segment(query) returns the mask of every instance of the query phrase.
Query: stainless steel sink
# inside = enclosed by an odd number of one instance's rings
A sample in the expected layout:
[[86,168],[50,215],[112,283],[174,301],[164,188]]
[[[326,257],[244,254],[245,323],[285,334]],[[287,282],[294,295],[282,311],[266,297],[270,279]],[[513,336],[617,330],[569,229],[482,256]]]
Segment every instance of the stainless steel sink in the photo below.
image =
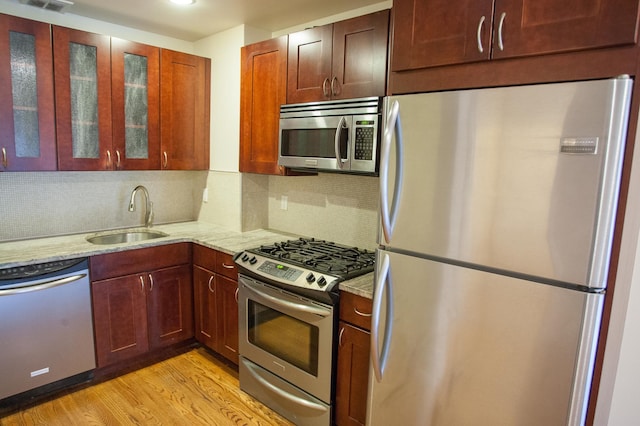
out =
[[159,231],[141,230],[127,230],[129,231],[124,231],[105,234],[101,234],[88,237],[85,239],[90,243],[100,245],[104,245],[135,242],[164,237],[169,235]]

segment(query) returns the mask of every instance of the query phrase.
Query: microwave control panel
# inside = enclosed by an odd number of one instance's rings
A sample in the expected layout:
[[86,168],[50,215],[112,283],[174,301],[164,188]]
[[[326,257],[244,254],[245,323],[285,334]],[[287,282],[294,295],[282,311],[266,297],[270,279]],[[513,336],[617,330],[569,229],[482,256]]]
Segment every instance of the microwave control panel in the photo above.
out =
[[375,141],[375,120],[357,120],[355,123],[355,145],[354,160],[373,160]]

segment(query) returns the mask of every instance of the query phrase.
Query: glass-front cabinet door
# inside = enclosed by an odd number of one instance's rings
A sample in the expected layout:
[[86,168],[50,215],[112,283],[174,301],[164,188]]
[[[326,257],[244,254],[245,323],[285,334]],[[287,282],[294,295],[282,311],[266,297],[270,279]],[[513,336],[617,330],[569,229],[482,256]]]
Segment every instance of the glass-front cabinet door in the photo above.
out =
[[112,147],[111,100],[111,70],[110,37],[61,27],[53,26],[55,82],[56,88],[56,115],[59,170],[112,170],[116,168],[120,153],[114,151]]
[[113,138],[113,147],[117,156],[116,169],[141,170],[160,169],[159,105],[159,48],[115,38],[111,39]]
[[56,155],[54,109],[53,70],[50,25],[11,16],[0,14],[0,92],[3,96],[3,100],[0,104],[0,171],[56,170]]

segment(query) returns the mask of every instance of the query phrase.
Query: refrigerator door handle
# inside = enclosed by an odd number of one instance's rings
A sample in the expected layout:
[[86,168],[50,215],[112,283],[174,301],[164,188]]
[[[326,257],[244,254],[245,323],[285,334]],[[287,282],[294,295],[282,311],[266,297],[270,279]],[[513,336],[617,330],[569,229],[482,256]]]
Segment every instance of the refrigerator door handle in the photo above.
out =
[[[381,150],[380,173],[380,202],[382,229],[384,236],[386,242],[390,242],[397,215],[400,196],[403,184],[403,142],[400,115],[399,114],[399,104],[396,99],[389,109],[387,117]],[[388,181],[390,153],[393,133],[396,137],[396,177],[395,177],[393,198],[391,206],[389,206],[389,196]]]
[[[392,332],[393,310],[393,302],[392,285],[390,277],[389,255],[385,255],[382,262],[375,288],[372,311],[370,340],[371,344],[371,359],[374,372],[377,381],[381,382],[383,377],[385,366],[388,359],[388,352],[390,347]],[[379,341],[380,327],[379,323],[382,305],[383,294],[386,290],[386,306],[385,327],[383,345],[379,350]]]

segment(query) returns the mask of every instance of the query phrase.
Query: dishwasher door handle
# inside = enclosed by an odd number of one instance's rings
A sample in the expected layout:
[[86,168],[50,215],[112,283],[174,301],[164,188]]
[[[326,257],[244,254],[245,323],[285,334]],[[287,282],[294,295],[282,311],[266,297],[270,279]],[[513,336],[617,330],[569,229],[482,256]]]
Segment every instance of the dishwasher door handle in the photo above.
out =
[[19,287],[15,287],[2,290],[0,290],[0,296],[8,296],[13,295],[33,292],[48,289],[73,282],[87,277],[87,273],[83,273],[59,279],[56,279],[33,285],[34,284],[27,284]]

